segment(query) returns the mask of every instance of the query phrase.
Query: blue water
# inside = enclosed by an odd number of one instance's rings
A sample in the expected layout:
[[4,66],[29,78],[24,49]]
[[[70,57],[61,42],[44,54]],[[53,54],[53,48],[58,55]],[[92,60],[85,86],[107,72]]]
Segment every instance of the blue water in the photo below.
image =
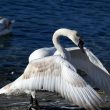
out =
[[[8,80],[12,80],[21,74],[26,66],[28,62],[28,57],[31,53],[33,51],[36,49],[43,47],[48,47],[53,46],[52,41],[51,42],[53,32],[57,29],[63,27],[77,30],[85,41],[85,46],[92,50],[92,51],[103,63],[106,67],[108,70],[110,67],[110,0],[21,0],[23,1],[17,0],[1,0],[0,3],[0,15],[6,17],[10,19],[14,19],[15,23],[13,27],[12,34],[7,36],[0,37],[0,76],[9,75],[10,77],[10,73],[13,72],[15,73],[15,77],[7,78]],[[63,39],[62,37],[62,43],[67,47],[73,46],[73,44],[67,39]]]

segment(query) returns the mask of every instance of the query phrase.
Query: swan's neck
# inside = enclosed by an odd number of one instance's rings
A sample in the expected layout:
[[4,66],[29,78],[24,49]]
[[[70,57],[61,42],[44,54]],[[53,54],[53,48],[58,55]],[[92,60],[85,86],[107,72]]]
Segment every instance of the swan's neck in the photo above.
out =
[[70,60],[71,58],[69,53],[66,49],[61,46],[59,39],[61,36],[67,36],[64,34],[59,33],[61,32],[55,32],[53,36],[53,43],[58,52],[60,53],[62,57],[67,59]]

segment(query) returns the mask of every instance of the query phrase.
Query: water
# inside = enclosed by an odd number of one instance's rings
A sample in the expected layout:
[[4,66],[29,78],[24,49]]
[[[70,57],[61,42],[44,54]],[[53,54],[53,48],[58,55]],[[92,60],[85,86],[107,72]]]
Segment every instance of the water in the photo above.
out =
[[[1,0],[0,3],[0,15],[6,17],[10,19],[14,19],[16,21],[13,28],[12,34],[7,36],[0,37],[0,70],[1,82],[6,81],[11,81],[18,77],[22,73],[28,62],[28,57],[31,53],[33,51],[36,49],[43,47],[49,47],[53,46],[52,41],[51,42],[53,32],[57,29],[63,27],[77,30],[81,35],[85,42],[85,46],[92,50],[92,51],[103,63],[106,67],[108,70],[110,67],[110,34],[110,1],[108,0],[57,0],[51,1],[53,0],[21,0],[23,1],[17,0]],[[62,43],[67,47],[73,46],[73,44],[67,39],[62,39]],[[10,75],[13,71],[14,73],[13,77]]]

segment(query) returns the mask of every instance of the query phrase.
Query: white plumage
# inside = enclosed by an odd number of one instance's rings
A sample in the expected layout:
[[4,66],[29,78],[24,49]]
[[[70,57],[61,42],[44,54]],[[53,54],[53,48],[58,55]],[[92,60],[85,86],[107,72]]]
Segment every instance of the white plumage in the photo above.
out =
[[78,105],[87,109],[92,109],[90,110],[98,109],[99,106],[102,100],[101,99],[99,95],[77,74],[75,69],[70,63],[59,56],[49,56],[51,57],[46,57],[41,59],[35,60],[34,60],[28,64],[24,72],[20,77],[10,84],[0,89],[0,94],[4,93],[7,94],[16,94],[16,92],[20,93],[28,91],[41,90],[46,90],[59,93],[68,100]]
[[105,91],[109,96],[110,98],[110,75],[109,73],[98,58],[88,49],[87,48],[83,49],[85,50],[85,54],[82,53],[80,49],[76,47],[77,48],[68,48],[67,50],[69,51],[71,56],[72,56],[72,60],[71,61],[72,65],[74,65],[74,67],[83,71],[87,73],[88,77],[90,77],[92,81],[96,84],[96,86]]
[[6,18],[2,17],[0,17],[0,36],[2,36],[8,34],[12,31],[12,27],[15,21],[14,20],[10,20]]

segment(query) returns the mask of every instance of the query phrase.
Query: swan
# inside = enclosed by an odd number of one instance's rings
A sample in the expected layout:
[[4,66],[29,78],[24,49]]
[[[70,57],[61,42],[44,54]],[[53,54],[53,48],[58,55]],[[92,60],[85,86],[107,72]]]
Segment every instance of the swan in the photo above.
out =
[[[79,36],[77,31],[64,28],[60,28],[62,29],[58,29],[54,34],[55,35],[59,35],[57,34],[65,32],[68,38],[72,40],[77,46],[80,46],[78,47],[72,47],[66,48],[66,49],[70,55],[71,59],[70,60],[71,64],[77,69],[79,69],[85,72],[86,74],[87,72],[88,78],[89,78],[94,82],[96,86],[102,90],[104,90],[106,94],[110,97],[110,86],[109,88],[110,80],[110,75],[109,73],[98,58],[87,48],[85,46],[83,49],[83,45],[84,43]],[[32,53],[30,54],[29,58],[29,62],[31,62],[31,61],[36,59],[41,58],[48,56],[56,55],[60,55],[62,54],[53,47],[50,48],[43,48],[36,50]],[[60,42],[58,42],[58,41],[60,36],[56,36],[58,37],[54,37],[53,41],[54,45]],[[73,39],[72,37],[73,34]],[[80,47],[81,49],[78,48]],[[74,39],[75,37],[75,41]]]
[[[100,105],[103,101],[97,92],[88,84],[87,84],[81,76],[77,74],[77,72],[73,65],[70,62],[69,64],[68,57],[69,55],[65,48],[64,49],[61,45],[57,45],[54,43],[56,49],[60,52],[62,56],[59,55],[49,56],[46,57],[33,60],[29,63],[24,71],[24,73],[14,81],[13,82],[8,84],[0,89],[0,94],[5,94],[7,95],[24,93],[31,94],[32,96],[32,105],[30,109],[31,110],[32,107],[36,108],[36,103],[37,103],[35,98],[36,90],[47,90],[52,92],[56,92],[60,94],[61,94],[61,96],[75,104],[88,110],[88,109],[93,110],[99,109]],[[67,35],[64,30],[63,35]],[[58,35],[57,33],[56,37]],[[67,61],[66,59],[67,57]],[[60,33],[59,34],[60,36]],[[62,36],[62,33],[61,34]],[[54,35],[55,37],[55,34]]]
[[0,16],[0,36],[2,36],[10,33],[12,29],[12,27],[15,21],[14,20],[10,20],[4,17]]

